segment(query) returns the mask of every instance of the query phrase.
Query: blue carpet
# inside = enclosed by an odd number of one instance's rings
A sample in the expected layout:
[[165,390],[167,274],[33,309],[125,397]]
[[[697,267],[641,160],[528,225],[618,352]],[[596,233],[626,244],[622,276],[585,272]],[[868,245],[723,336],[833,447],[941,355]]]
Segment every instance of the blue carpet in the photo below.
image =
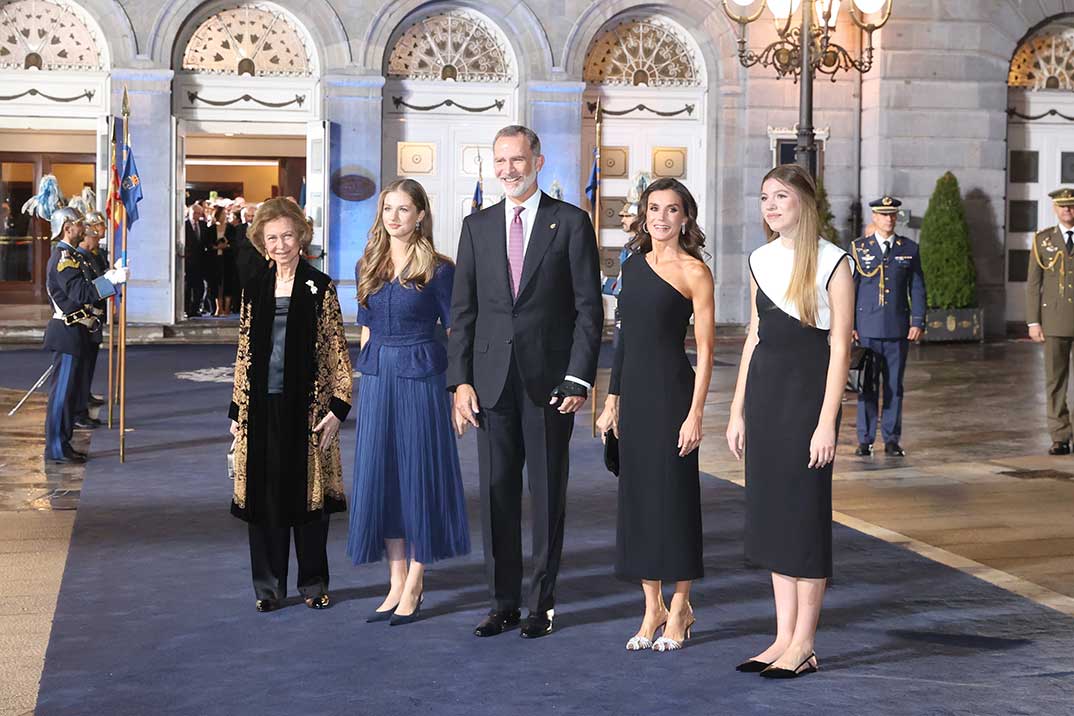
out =
[[[231,364],[234,350],[219,345],[130,349],[128,460],[122,467],[116,458],[116,431],[96,431],[45,665],[36,713],[97,715],[306,713],[362,715],[697,714],[1073,714],[1074,705],[1074,620],[894,546],[836,526],[836,583],[828,594],[817,645],[822,673],[792,682],[773,682],[734,672],[735,663],[765,647],[774,626],[768,575],[743,568],[741,554],[743,495],[738,487],[711,477],[703,479],[706,572],[692,595],[698,621],[688,649],[673,654],[627,653],[622,646],[635,631],[642,606],[640,589],[613,579],[615,482],[601,467],[599,444],[587,437],[588,415],[581,416],[575,438],[565,551],[558,592],[556,634],[530,643],[513,633],[479,641],[470,632],[487,608],[476,495],[476,457],[472,434],[460,442],[475,554],[431,567],[426,577],[425,621],[402,628],[363,622],[387,589],[383,565],[352,568],[344,555],[346,515],[333,520],[329,547],[335,608],[315,613],[298,604],[268,615],[254,612],[245,525],[227,514],[230,489],[225,473],[229,385],[176,380],[175,372]],[[32,384],[42,353],[0,353],[5,385]],[[352,465],[353,420],[344,425],[344,469]]]

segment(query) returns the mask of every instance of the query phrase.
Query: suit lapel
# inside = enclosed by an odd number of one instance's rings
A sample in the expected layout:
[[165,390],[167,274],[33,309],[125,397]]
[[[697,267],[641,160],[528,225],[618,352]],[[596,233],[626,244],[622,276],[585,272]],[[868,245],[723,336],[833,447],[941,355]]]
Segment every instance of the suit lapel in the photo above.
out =
[[525,254],[518,295],[520,297],[532,278],[551,244],[556,232],[556,206],[553,200],[542,192],[538,210],[531,231]]

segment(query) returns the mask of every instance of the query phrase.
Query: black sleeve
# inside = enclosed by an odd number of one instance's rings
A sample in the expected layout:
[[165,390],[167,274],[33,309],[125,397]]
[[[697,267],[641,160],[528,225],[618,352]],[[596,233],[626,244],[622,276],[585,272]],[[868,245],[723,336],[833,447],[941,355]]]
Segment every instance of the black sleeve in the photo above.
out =
[[447,386],[452,390],[460,384],[473,384],[473,347],[475,326],[477,314],[477,296],[475,255],[470,223],[468,219],[463,222],[459,245],[451,301],[451,330],[448,341],[448,351],[449,361],[447,375]]
[[595,378],[603,328],[604,315],[600,281],[599,257],[594,230],[588,215],[575,207],[569,242],[570,269],[576,314],[574,334],[567,374],[592,384]]

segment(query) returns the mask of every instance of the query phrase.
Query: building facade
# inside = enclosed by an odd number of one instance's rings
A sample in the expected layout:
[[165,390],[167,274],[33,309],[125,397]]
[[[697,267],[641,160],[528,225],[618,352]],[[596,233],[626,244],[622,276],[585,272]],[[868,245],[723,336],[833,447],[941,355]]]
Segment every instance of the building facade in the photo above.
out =
[[[491,174],[491,137],[504,123],[527,123],[541,135],[547,160],[541,185],[582,206],[595,139],[594,113],[598,99],[604,110],[602,242],[611,257],[624,239],[614,218],[634,173],[680,177],[697,196],[716,280],[718,322],[743,324],[749,317],[746,255],[764,240],[757,200],[760,181],[795,135],[798,87],[764,68],[743,69],[738,59],[737,26],[725,16],[719,0],[422,1],[238,0],[0,0],[0,149],[5,185],[24,187],[47,170],[58,172],[82,156],[82,184],[107,185],[108,117],[119,113],[124,89],[131,100],[130,130],[145,195],[127,245],[132,270],[130,320],[169,324],[182,317],[182,212],[190,159],[226,143],[247,156],[304,159],[305,200],[323,265],[340,283],[346,311],[353,316],[353,271],[375,213],[377,189],[398,175],[420,179],[432,197],[439,247],[451,255],[478,178],[484,175],[486,204],[500,197]],[[958,177],[965,198],[988,334],[1001,335],[1008,321],[1021,321],[1021,285],[1032,229],[1052,222],[1046,192],[1074,179],[1074,0],[895,0],[893,17],[876,36],[872,71],[817,79],[815,124],[822,151],[820,170],[839,229],[848,240],[859,229],[866,202],[885,192],[903,197],[910,221],[899,230],[913,237],[937,179],[948,169]],[[40,301],[34,242],[18,236],[0,250],[0,301]],[[857,53],[864,39],[844,16],[835,32],[838,42]],[[749,47],[762,47],[775,36],[771,22],[750,27]]]

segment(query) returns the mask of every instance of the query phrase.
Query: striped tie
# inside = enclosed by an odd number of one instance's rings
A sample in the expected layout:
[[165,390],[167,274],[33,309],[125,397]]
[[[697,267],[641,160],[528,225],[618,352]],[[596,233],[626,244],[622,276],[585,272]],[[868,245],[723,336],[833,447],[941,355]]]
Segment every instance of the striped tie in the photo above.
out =
[[517,299],[524,258],[524,233],[523,223],[520,216],[525,207],[514,207],[514,216],[510,226],[508,246],[508,258],[510,269],[512,296]]

